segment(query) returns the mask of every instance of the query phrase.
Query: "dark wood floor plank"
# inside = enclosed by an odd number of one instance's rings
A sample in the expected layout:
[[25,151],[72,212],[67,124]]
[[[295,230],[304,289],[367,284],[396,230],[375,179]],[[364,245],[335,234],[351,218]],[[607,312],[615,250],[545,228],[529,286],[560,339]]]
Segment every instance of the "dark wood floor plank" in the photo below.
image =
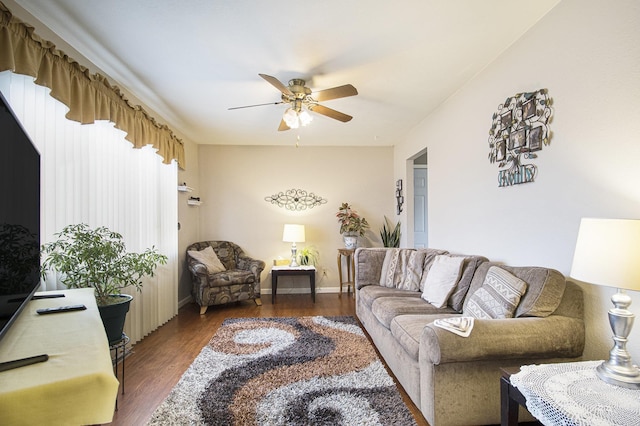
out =
[[[263,306],[257,306],[252,302],[244,302],[210,307],[205,315],[199,315],[199,307],[192,303],[181,308],[178,315],[135,345],[132,354],[126,358],[125,394],[118,397],[118,409],[111,424],[124,426],[143,425],[147,422],[156,408],[165,398],[226,318],[241,317],[294,317],[320,315],[327,316],[355,315],[354,299],[346,294],[318,294],[314,305],[309,294],[299,294],[294,295],[278,294],[276,305],[263,297]],[[400,387],[402,396],[417,420],[419,426],[429,425]]]

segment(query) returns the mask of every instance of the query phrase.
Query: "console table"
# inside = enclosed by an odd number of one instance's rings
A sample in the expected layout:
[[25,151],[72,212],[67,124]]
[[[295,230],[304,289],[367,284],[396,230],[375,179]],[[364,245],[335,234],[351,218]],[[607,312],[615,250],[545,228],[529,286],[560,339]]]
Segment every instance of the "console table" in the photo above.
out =
[[[114,374],[107,337],[96,304],[93,289],[75,289],[49,292],[62,295],[66,297],[31,300],[0,342],[0,362],[8,361],[43,354],[49,355],[48,361],[0,372],[0,422],[4,425],[33,425],[104,424],[112,421],[119,384]],[[74,305],[83,303],[88,309],[39,316],[35,311],[40,308]]]
[[587,361],[583,362],[531,365],[521,366],[519,373],[511,374],[504,368],[501,383],[502,425],[516,425],[518,420],[518,405],[525,405],[531,414],[545,425],[567,424],[578,425],[626,425],[637,424],[640,414],[640,390],[629,389],[609,384],[599,379],[595,374],[596,367],[603,361]]
[[307,266],[300,266],[296,267],[286,266],[273,266],[271,270],[272,280],[272,304],[275,304],[277,290],[278,276],[308,276],[309,278],[312,301],[315,303],[315,276],[316,268],[312,265]]

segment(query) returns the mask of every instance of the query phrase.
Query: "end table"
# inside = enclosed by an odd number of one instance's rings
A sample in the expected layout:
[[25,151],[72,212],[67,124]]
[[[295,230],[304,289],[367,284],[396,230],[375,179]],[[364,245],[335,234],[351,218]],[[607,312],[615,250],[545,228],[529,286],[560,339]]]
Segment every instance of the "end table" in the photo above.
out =
[[316,270],[315,266],[309,265],[311,266],[299,266],[295,267],[287,266],[275,266],[271,268],[272,280],[272,304],[275,304],[277,289],[278,276],[286,276],[305,275],[309,276],[312,302],[315,303],[315,274]]
[[610,425],[626,425],[637,424],[640,417],[640,389],[630,389],[609,384],[596,377],[596,367],[603,361],[582,361],[580,362],[556,363],[520,366],[520,371],[505,378],[511,372],[507,370],[501,379],[502,401],[502,425],[517,424],[517,411],[511,409],[519,405],[526,405],[528,411],[544,425],[566,424],[585,425],[605,424]]

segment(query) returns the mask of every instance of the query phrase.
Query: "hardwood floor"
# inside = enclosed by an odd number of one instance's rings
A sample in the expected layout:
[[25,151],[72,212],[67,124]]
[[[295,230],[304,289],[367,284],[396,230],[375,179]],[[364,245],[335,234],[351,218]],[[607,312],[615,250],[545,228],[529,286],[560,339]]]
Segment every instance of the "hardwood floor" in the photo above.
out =
[[[126,358],[125,385],[125,395],[118,394],[118,410],[114,415],[112,425],[132,426],[143,425],[148,421],[156,407],[163,401],[185,371],[208,342],[225,319],[231,317],[292,317],[318,315],[326,316],[355,315],[354,299],[344,294],[340,296],[336,294],[317,294],[315,305],[308,294],[278,295],[276,305],[272,304],[269,296],[262,298],[263,306],[256,306],[253,301],[210,307],[205,315],[199,315],[199,307],[195,304],[190,304],[181,308],[177,316],[135,345],[132,354]],[[419,426],[429,426],[401,387],[399,387],[402,396],[416,419]]]

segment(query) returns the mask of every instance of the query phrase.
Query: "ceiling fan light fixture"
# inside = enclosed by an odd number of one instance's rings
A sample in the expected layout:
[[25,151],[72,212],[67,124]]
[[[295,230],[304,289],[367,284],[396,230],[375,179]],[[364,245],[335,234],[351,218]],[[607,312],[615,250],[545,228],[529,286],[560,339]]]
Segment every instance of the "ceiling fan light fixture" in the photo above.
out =
[[298,116],[300,123],[303,127],[307,125],[313,121],[313,118],[311,114],[309,114],[307,110],[303,109],[302,109]]
[[293,108],[290,108],[286,109],[283,115],[283,119],[289,128],[294,129],[298,128],[300,124],[300,120],[299,119],[298,114]]

